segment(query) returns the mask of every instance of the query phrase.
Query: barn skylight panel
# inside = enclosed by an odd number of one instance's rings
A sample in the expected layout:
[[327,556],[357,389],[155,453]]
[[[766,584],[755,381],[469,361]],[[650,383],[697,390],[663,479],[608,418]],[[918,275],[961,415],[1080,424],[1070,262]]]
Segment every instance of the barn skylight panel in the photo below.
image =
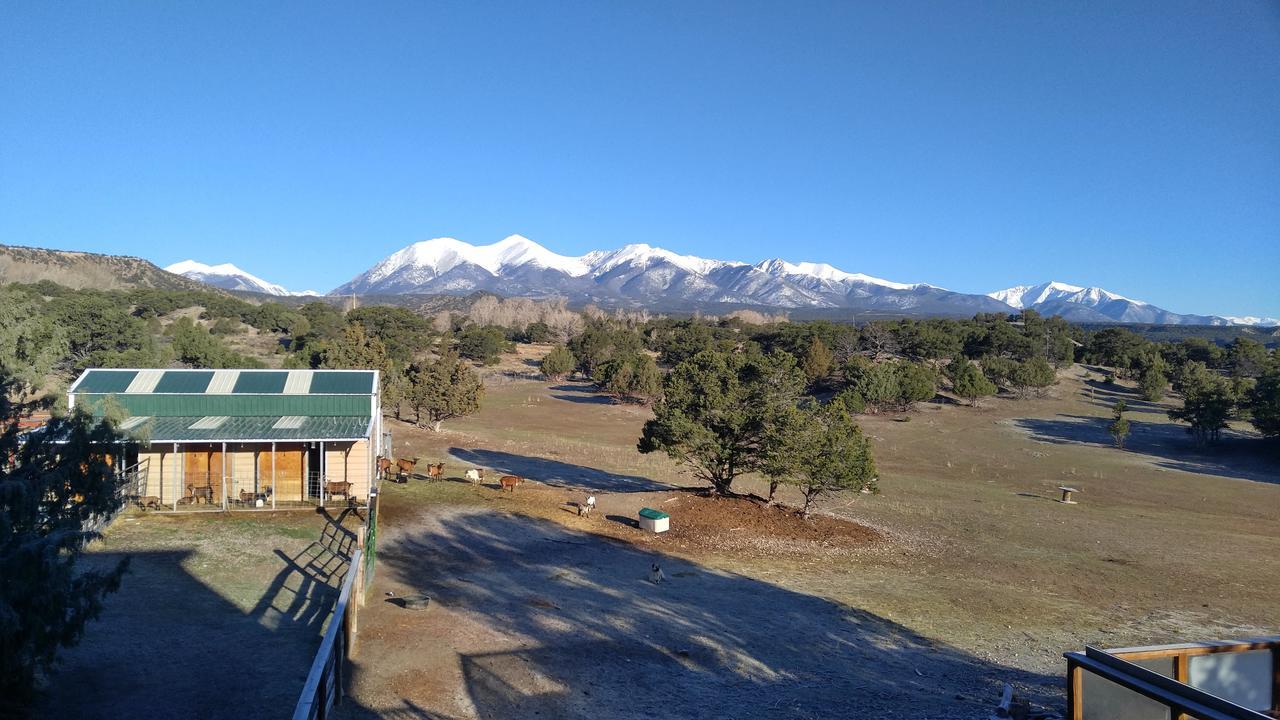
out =
[[205,392],[208,394],[227,394],[232,392],[238,378],[240,374],[240,370],[216,370]]
[[304,416],[283,416],[273,424],[273,429],[277,430],[292,429],[299,429],[307,418]]
[[132,430],[137,428],[144,424],[152,418],[149,416],[135,416],[127,419],[122,422],[119,427],[123,430]]
[[283,394],[305,394],[309,393],[314,373],[310,370],[290,370],[284,387]]
[[188,426],[191,430],[212,430],[218,428],[230,418],[227,416],[209,416],[204,417]]
[[157,369],[146,369],[138,371],[124,392],[131,393],[148,393],[153,392],[157,384],[163,376],[165,371]]

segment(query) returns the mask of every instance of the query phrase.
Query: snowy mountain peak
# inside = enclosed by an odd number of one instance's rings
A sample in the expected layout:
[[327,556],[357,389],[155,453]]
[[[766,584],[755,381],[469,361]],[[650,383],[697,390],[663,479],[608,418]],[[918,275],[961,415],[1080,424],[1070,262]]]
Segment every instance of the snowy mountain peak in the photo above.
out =
[[1271,327],[1280,326],[1280,319],[1267,317],[1245,316],[1241,317],[1235,316],[1225,316],[1224,319],[1235,325],[1262,327]]
[[1036,285],[1020,285],[987,294],[988,296],[1018,309],[1030,308],[1040,304],[1055,301],[1062,301],[1091,306],[1096,306],[1107,302],[1122,301],[1141,306],[1147,304],[1140,301],[1136,301],[1098,287],[1083,287],[1056,281],[1052,281]]
[[808,262],[791,263],[781,259],[773,259],[759,263],[756,268],[770,275],[806,276],[829,282],[840,283],[849,282],[875,285],[892,289],[907,290],[919,287],[933,287],[928,285],[899,283],[859,273],[848,273],[829,264]]
[[291,292],[282,286],[269,282],[246,271],[230,263],[210,265],[189,259],[164,267],[166,271],[224,289],[256,292],[279,296],[302,295],[320,295],[314,291]]
[[466,262],[480,267],[496,275],[505,267],[516,267],[531,263],[541,267],[559,270],[573,276],[585,275],[590,268],[579,259],[555,254],[533,241],[519,235],[512,235],[493,244],[477,246],[449,237],[436,238],[415,243],[393,254],[374,267],[368,274],[367,281],[375,282],[399,271],[410,270],[427,271],[436,275],[445,273]]
[[593,274],[602,274],[622,265],[635,265],[646,266],[658,262],[666,262],[689,272],[704,275],[721,267],[742,265],[744,263],[713,260],[679,254],[642,243],[626,245],[614,251],[594,251],[579,259],[590,265]]

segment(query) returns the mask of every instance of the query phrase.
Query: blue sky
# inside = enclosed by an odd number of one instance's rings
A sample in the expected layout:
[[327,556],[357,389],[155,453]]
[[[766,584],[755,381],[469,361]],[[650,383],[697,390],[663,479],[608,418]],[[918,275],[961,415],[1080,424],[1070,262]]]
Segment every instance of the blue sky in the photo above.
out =
[[0,5],[0,242],[140,255],[164,265],[188,257],[211,263],[228,261],[288,287],[330,289],[411,241],[446,235],[482,244],[519,232],[565,255],[640,241],[706,257],[827,261],[849,271],[979,292],[1051,279],[1097,285],[1180,312],[1280,315],[1280,2],[823,2],[285,3],[181,2],[17,2]]

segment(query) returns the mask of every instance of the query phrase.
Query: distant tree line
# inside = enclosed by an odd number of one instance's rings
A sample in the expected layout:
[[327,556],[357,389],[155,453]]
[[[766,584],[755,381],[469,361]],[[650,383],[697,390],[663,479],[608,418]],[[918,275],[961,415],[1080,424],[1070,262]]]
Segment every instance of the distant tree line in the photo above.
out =
[[[838,397],[847,413],[905,412],[946,392],[969,406],[996,395],[1014,399],[1041,396],[1056,382],[1057,371],[1077,361],[1107,367],[1109,377],[1135,381],[1143,398],[1156,402],[1172,389],[1183,396],[1183,407],[1170,411],[1200,442],[1213,442],[1230,420],[1249,420],[1264,435],[1277,435],[1276,351],[1244,335],[1222,346],[1194,334],[1176,341],[1154,342],[1126,328],[1108,327],[1092,331],[1028,310],[1015,315],[981,314],[967,320],[931,319],[880,320],[858,325],[826,321],[796,322],[745,310],[722,317],[654,317],[642,311],[569,310],[562,300],[540,301],[479,296],[466,311],[421,314],[404,307],[373,305],[345,311],[331,302],[313,301],[297,306],[276,302],[251,302],[220,292],[157,290],[74,290],[46,282],[0,287],[0,364],[35,388],[63,385],[85,367],[255,367],[270,364],[291,367],[370,367],[380,370],[387,411],[431,427],[476,409],[483,389],[460,369],[494,364],[521,343],[552,343],[540,367],[548,378],[561,379],[577,374],[619,402],[653,405],[663,397],[665,376],[700,352],[786,354],[802,375],[805,395],[827,401]],[[436,385],[448,376],[460,390],[455,397]],[[259,335],[255,353],[245,339]]]

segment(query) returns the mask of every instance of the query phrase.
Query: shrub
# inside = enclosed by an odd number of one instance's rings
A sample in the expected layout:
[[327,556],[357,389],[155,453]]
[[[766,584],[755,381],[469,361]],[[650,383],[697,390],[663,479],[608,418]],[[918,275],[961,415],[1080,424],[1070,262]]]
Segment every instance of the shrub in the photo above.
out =
[[540,364],[540,370],[550,380],[557,381],[567,377],[577,365],[577,360],[569,349],[563,345],[557,345],[544,357]]

